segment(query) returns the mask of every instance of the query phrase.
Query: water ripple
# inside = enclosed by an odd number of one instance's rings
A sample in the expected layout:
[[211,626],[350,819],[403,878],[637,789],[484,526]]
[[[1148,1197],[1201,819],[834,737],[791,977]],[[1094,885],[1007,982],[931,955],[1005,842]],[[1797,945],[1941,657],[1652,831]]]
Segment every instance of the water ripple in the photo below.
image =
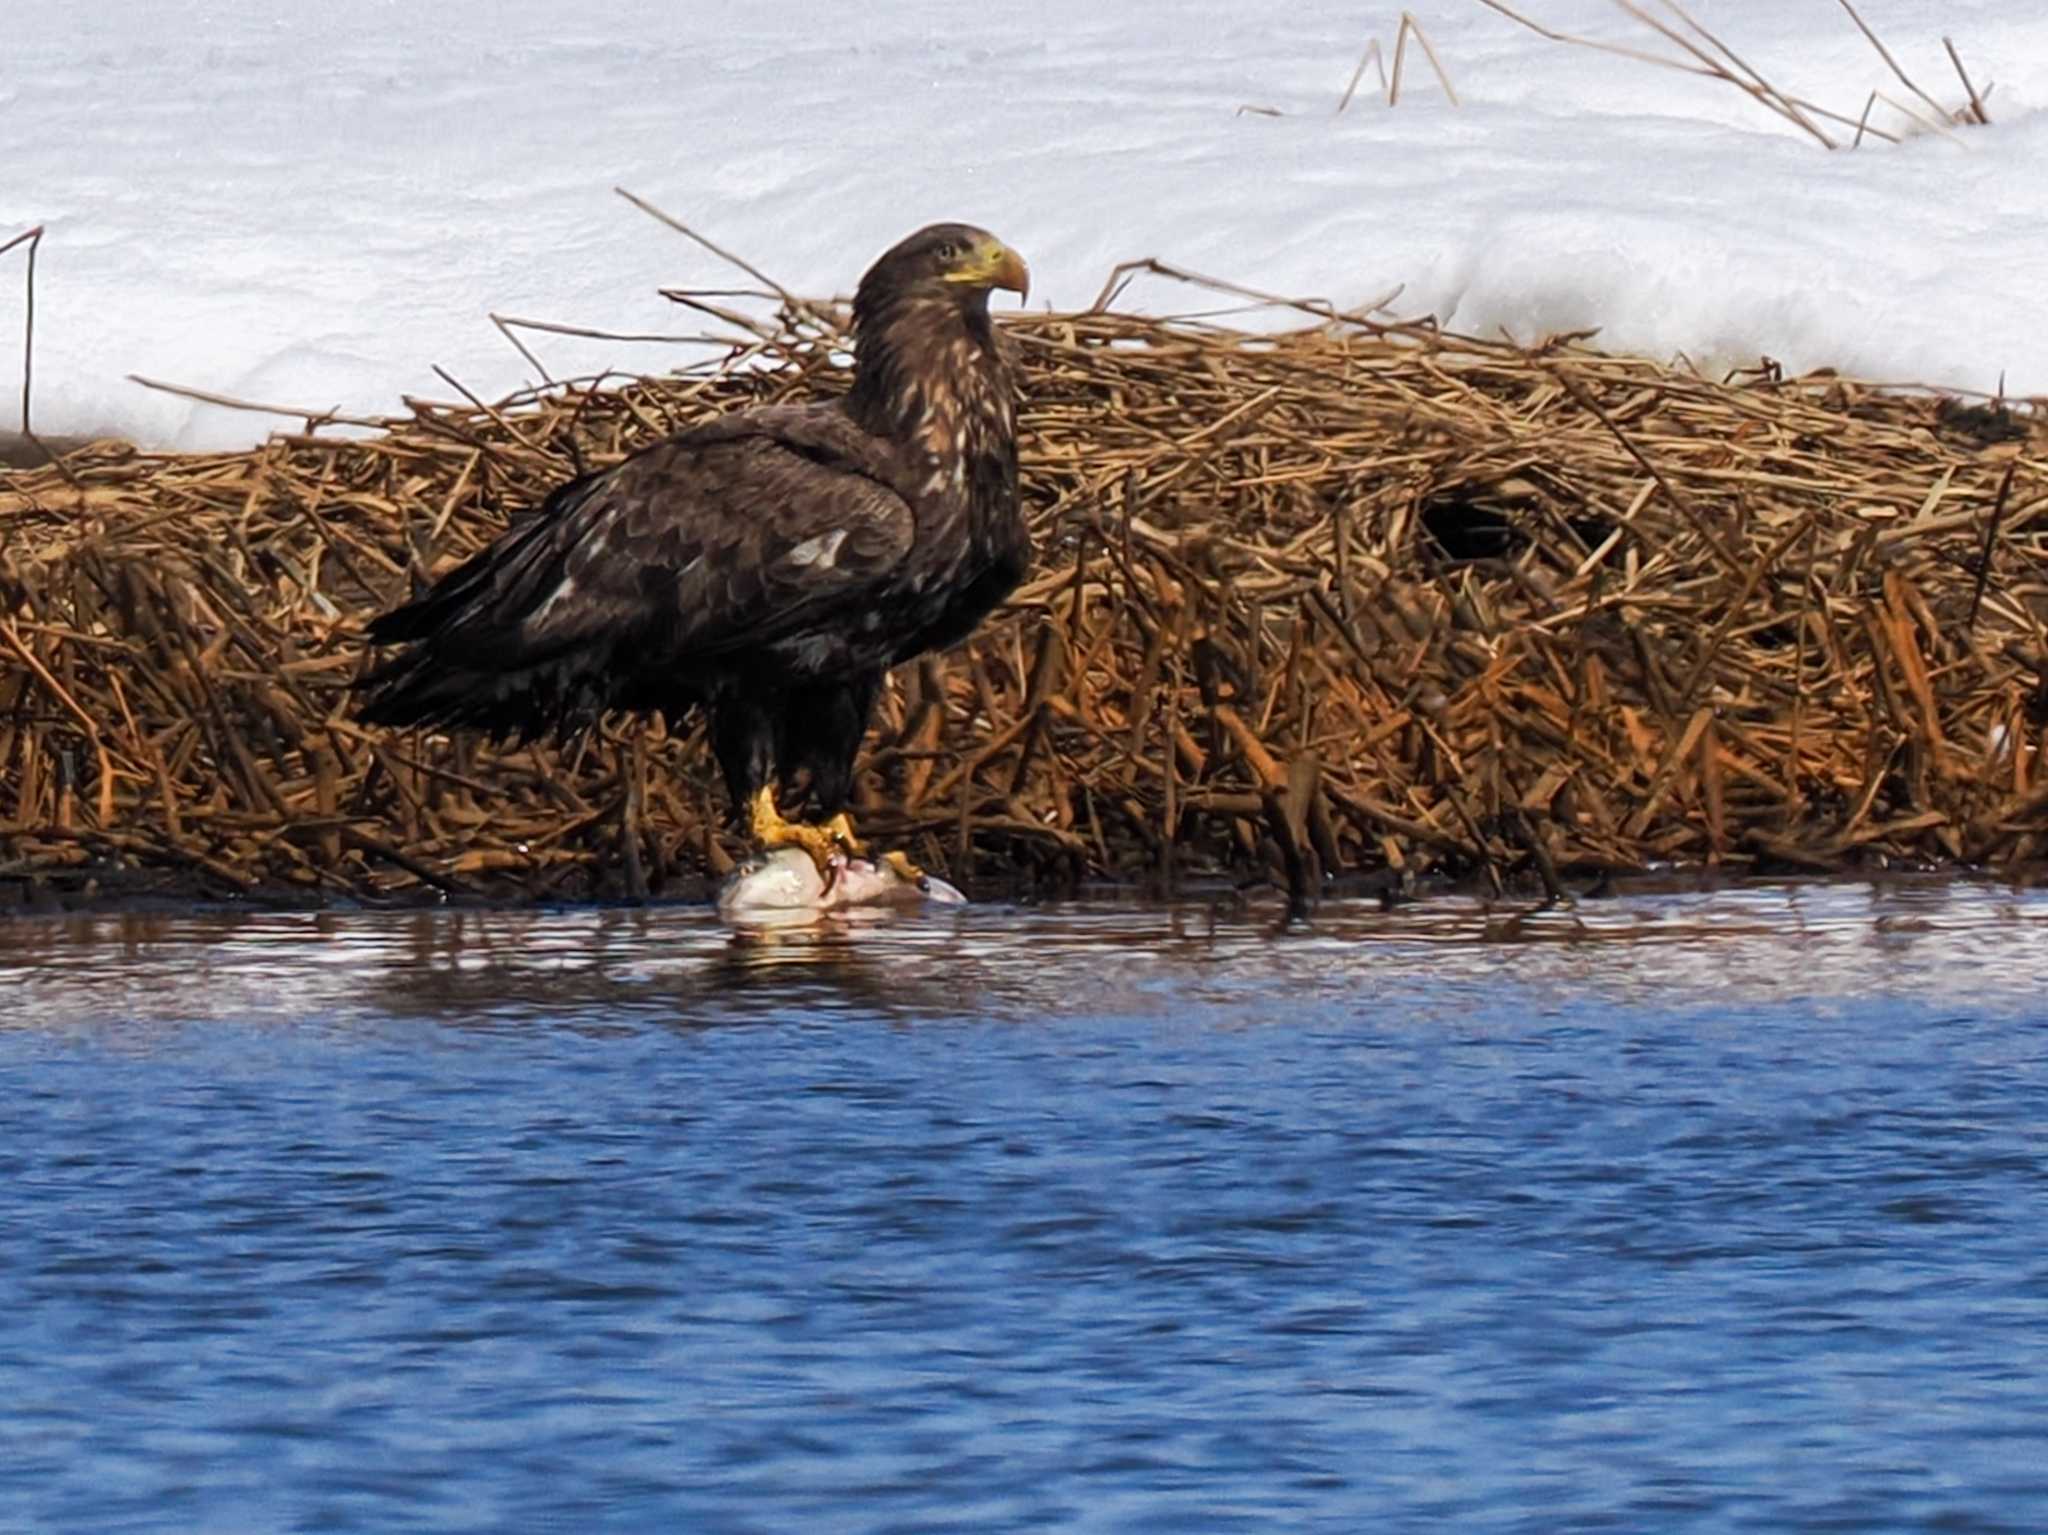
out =
[[2048,1271],[2039,1254],[2048,1169],[2047,901],[1989,885],[1668,890],[1546,914],[1449,901],[1391,913],[1333,905],[1303,932],[1231,905],[974,910],[940,921],[743,945],[691,910],[102,918],[0,923],[0,1528],[1128,1530],[2038,1530],[2048,1525],[2040,1404],[2048,1387]]

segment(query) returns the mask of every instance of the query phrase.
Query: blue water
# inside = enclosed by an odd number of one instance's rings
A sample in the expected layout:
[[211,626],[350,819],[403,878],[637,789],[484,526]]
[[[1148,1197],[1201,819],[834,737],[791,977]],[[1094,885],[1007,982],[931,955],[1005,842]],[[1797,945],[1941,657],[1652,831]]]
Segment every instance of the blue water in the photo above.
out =
[[1230,908],[1003,910],[743,945],[693,911],[0,922],[0,1520],[7,1530],[1142,1531],[2044,1531],[2048,1512],[2048,900],[1978,886],[1908,886],[1653,895],[1530,917],[1447,901],[1394,912],[1327,908],[1306,933]]

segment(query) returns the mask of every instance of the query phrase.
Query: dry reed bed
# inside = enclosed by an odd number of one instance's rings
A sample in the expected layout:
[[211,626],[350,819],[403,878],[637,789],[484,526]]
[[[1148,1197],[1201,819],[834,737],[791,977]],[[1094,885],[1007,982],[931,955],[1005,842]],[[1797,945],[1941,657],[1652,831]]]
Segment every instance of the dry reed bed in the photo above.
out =
[[[1023,459],[1038,571],[966,647],[892,678],[865,759],[863,829],[965,880],[1272,876],[1304,895],[1324,873],[1441,871],[1499,885],[1669,862],[1829,870],[1887,861],[2025,869],[2047,849],[2048,484],[2037,420],[1822,378],[1719,381],[1559,340],[1536,349],[1349,321],[1278,336],[1094,312],[1007,321],[1024,363]],[[364,617],[479,545],[580,463],[603,464],[715,410],[844,387],[839,310],[806,305],[700,368],[666,378],[554,388],[495,407],[426,405],[360,441],[305,430],[240,454],[153,456],[101,444],[40,470],[0,472],[0,882],[59,895],[574,898],[696,893],[736,852],[700,727],[619,720],[561,749],[362,729],[349,716]]]

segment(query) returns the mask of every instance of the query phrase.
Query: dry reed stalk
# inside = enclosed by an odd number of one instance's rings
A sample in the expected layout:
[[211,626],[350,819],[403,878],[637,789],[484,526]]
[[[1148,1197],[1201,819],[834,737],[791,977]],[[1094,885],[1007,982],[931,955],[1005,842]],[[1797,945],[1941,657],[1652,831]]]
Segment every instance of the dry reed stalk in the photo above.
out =
[[[1039,881],[1274,877],[1299,905],[1331,875],[1449,873],[1556,897],[1567,878],[1670,862],[1831,869],[1886,863],[2028,867],[2048,838],[2040,754],[2048,737],[2048,468],[2037,404],[1964,406],[1829,375],[1719,382],[1555,337],[1529,349],[1290,301],[1314,328],[1265,334],[1095,310],[1004,319],[1023,366],[1024,493],[1039,552],[1036,572],[964,648],[903,669],[886,688],[858,796],[864,833],[951,874]],[[0,472],[0,881],[109,900],[142,893],[326,900],[637,898],[699,891],[735,854],[701,727],[614,719],[584,743],[495,748],[469,739],[363,731],[349,715],[365,617],[479,547],[576,464],[601,465],[712,411],[843,390],[844,308],[804,301],[668,378],[568,381],[493,403],[416,404],[366,439],[325,438],[318,417],[248,453],[161,456],[98,442],[42,468]]]
[[1896,144],[1898,136],[1870,125],[1871,107],[1882,101],[1920,130],[1952,135],[1953,127],[1989,124],[1985,105],[1991,86],[1979,94],[1950,39],[1944,37],[1943,44],[1968,96],[1965,107],[1948,109],[1918,86],[1849,0],[1837,1],[1897,80],[1926,106],[1926,113],[1912,109],[1880,91],[1871,91],[1860,114],[1850,116],[1819,106],[1805,98],[1779,88],[1674,0],[1658,0],[1670,21],[1653,14],[1641,0],[1612,0],[1618,9],[1658,37],[1680,49],[1681,57],[1564,32],[1545,26],[1500,0],[1477,0],[1481,4],[1549,41],[1607,53],[1733,85],[1831,151],[1839,147],[1816,119],[1853,129],[1852,150],[1868,136]]
[[1379,41],[1375,38],[1370,40],[1345,88],[1335,109],[1335,115],[1340,115],[1348,108],[1369,65],[1378,69],[1381,92],[1388,91],[1388,82]]
[[45,230],[39,225],[22,232],[0,244],[0,256],[25,245],[25,292],[21,406],[21,430],[24,437],[34,441],[31,418],[34,335],[34,272],[36,255]]
[[1386,91],[1389,107],[1398,106],[1406,44],[1411,34],[1421,48],[1451,105],[1455,107],[1460,104],[1456,93],[1436,53],[1420,23],[1411,12],[1403,10],[1397,31],[1392,76]]

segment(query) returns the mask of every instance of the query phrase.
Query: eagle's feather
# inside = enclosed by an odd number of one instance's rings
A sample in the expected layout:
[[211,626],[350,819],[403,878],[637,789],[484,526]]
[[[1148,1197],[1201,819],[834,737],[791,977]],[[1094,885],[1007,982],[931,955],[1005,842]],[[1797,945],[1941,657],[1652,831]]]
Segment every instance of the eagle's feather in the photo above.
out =
[[759,785],[806,771],[822,812],[838,809],[850,787],[853,758],[885,668],[965,635],[1020,579],[1030,551],[1017,503],[1012,388],[1003,349],[986,312],[987,284],[1023,270],[989,235],[960,226],[933,226],[892,249],[864,278],[856,305],[856,381],[844,400],[762,408],[715,419],[556,489],[539,509],[419,596],[370,623],[371,642],[405,647],[363,679],[368,721],[470,727],[512,737],[577,731],[608,709],[711,710],[714,744],[737,803]]

